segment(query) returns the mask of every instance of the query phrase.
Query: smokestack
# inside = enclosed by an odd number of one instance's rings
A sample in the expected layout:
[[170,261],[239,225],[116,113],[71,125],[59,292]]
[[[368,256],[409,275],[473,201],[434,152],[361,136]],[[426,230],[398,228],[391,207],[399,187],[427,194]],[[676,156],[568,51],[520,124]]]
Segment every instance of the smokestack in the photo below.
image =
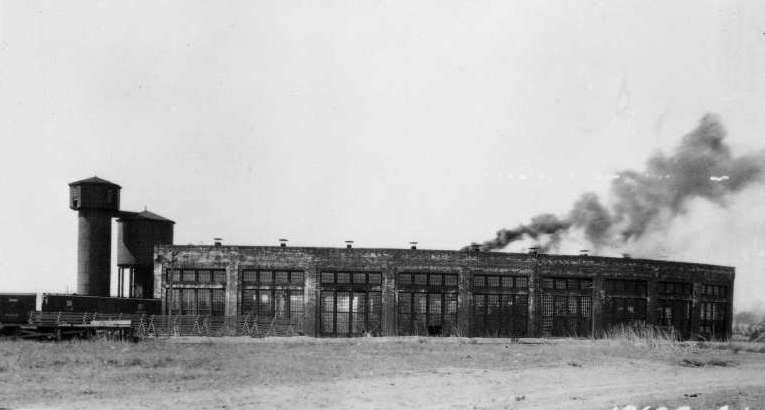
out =
[[216,237],[215,239],[214,237],[214,246],[216,247],[220,247],[222,244],[222,238],[220,238]]
[[416,250],[417,248],[417,246],[418,242],[414,241],[408,243],[410,244],[410,249],[412,250]]
[[355,241],[350,240],[346,240],[345,243],[346,243],[346,247],[347,249],[351,249],[354,242]]
[[286,247],[287,245],[288,239],[281,238],[280,240],[279,238],[280,246],[281,247]]

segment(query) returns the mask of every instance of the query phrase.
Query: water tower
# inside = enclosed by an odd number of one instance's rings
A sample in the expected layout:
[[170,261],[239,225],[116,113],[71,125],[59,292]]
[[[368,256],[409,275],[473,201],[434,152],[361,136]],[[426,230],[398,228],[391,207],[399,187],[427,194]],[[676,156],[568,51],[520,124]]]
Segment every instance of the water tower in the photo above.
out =
[[173,244],[174,221],[145,210],[141,212],[121,212],[118,220],[117,253],[118,277],[118,296],[124,296],[126,277],[128,281],[128,297],[154,298],[154,269],[153,252],[155,244]]
[[99,296],[110,296],[111,240],[111,218],[119,213],[120,192],[121,187],[114,183],[95,177],[77,181],[70,183],[70,208],[78,212],[78,254],[77,293],[82,295]]

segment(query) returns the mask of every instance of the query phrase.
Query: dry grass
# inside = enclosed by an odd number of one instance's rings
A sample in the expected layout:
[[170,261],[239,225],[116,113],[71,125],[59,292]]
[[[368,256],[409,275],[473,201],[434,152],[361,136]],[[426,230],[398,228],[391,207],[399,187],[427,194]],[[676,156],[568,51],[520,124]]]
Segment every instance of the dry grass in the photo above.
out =
[[612,343],[616,343],[636,348],[645,349],[652,351],[681,352],[690,353],[698,351],[699,347],[698,343],[682,341],[679,335],[675,332],[673,328],[666,329],[639,322],[628,325],[620,325],[609,328],[604,332],[603,339],[608,342]]
[[[685,358],[698,359],[699,353],[686,348],[679,342],[649,337],[646,333],[631,333],[625,330],[604,341],[575,340],[571,339],[524,341],[509,339],[431,338],[419,337],[336,339],[291,338],[279,339],[221,338],[213,342],[203,339],[186,339],[195,343],[178,343],[181,339],[170,341],[149,341],[136,344],[108,341],[79,341],[56,343],[24,342],[0,342],[0,408],[30,404],[30,397],[41,402],[76,400],[83,397],[106,398],[125,398],[151,392],[222,391],[245,386],[282,386],[308,383],[393,376],[447,368],[513,371],[534,368],[591,368],[622,363],[634,367],[636,363],[674,365]],[[704,349],[710,359],[729,360],[734,353],[727,349]]]

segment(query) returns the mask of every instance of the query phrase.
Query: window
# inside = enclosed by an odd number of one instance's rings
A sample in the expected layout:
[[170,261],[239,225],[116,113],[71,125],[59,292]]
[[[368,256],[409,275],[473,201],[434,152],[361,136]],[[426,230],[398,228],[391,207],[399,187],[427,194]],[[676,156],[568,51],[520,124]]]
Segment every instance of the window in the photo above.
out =
[[493,288],[514,289],[525,290],[528,286],[528,279],[524,276],[508,276],[504,275],[500,276],[494,275],[474,275],[473,280],[473,288]]
[[706,285],[706,284],[702,286],[702,295],[705,296],[717,298],[727,298],[727,287],[720,285]]
[[453,333],[456,327],[458,281],[456,274],[437,272],[403,272],[398,274],[398,334],[403,335],[442,335],[447,336]]
[[[225,308],[225,289],[220,288],[225,285],[225,269],[205,269],[183,268],[181,269],[168,269],[166,279],[171,287],[166,294],[168,313],[180,315],[200,315],[207,316],[212,315],[219,316],[224,314]],[[196,285],[192,288],[187,286],[191,284]]]
[[289,282],[289,272],[283,271],[276,271],[274,274],[274,282],[277,284],[288,284]]
[[607,279],[605,283],[606,293],[611,294],[627,295],[632,296],[645,297],[647,285],[645,280],[633,280],[611,279]]
[[243,269],[239,311],[247,320],[257,324],[260,328],[292,334],[297,333],[302,335],[304,316],[303,291],[304,281],[304,273],[300,271]]
[[253,284],[257,283],[258,275],[258,271],[254,270],[243,270],[242,273],[242,282],[245,284]]
[[330,336],[359,336],[365,334],[379,334],[381,327],[381,294],[378,287],[381,283],[381,272],[321,272],[320,299],[320,334]]
[[212,278],[211,279],[211,274],[209,270],[201,270],[199,271],[198,272],[198,282],[201,283],[205,284],[206,283],[210,283]]
[[219,284],[225,284],[225,269],[202,269],[184,268],[182,269],[167,269],[166,281],[176,283],[193,283],[208,284],[212,283]]
[[692,283],[674,282],[657,282],[657,293],[662,295],[692,296]]
[[259,283],[262,284],[271,284],[273,281],[272,271],[259,271]]

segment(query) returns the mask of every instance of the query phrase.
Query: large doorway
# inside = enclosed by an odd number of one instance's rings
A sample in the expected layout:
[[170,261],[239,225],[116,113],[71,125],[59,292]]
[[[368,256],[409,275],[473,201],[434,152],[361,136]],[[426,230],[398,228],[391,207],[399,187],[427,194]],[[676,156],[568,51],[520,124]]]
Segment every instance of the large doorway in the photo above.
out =
[[457,333],[458,285],[458,275],[446,273],[417,273],[403,272],[398,274],[398,335],[407,335],[448,336]]
[[369,335],[381,335],[381,272],[322,272],[320,287],[320,336],[326,336],[347,337]]
[[527,335],[528,315],[528,278],[524,276],[509,276],[487,275],[473,275],[472,283],[473,297],[473,305],[471,321],[471,335],[477,337],[521,337]]
[[542,335],[550,337],[585,337],[591,335],[592,317],[592,278],[543,278],[542,311]]

